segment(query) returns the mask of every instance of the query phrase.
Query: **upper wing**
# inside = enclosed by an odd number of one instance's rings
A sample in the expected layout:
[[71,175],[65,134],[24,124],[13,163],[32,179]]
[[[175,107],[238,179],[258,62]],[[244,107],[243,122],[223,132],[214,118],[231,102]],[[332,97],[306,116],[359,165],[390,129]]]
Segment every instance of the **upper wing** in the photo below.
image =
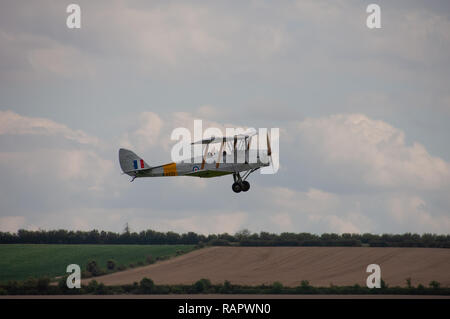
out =
[[236,139],[244,139],[248,138],[257,134],[256,130],[252,128],[250,128],[242,133],[234,135],[235,136],[217,137],[213,136],[209,138],[200,140],[192,143],[190,144],[204,144],[217,143],[233,141]]

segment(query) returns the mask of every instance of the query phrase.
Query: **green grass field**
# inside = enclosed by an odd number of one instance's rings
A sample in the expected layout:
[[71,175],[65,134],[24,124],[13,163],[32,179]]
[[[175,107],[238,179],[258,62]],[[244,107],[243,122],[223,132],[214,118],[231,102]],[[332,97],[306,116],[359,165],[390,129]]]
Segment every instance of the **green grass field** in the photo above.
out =
[[123,265],[128,267],[131,263],[135,265],[139,262],[145,262],[147,256],[151,255],[153,259],[164,256],[175,256],[178,251],[188,252],[194,249],[194,245],[69,245],[27,244],[5,244],[0,246],[0,282],[4,282],[10,280],[23,280],[32,277],[37,278],[45,276],[53,277],[65,275],[67,265],[72,264],[79,264],[82,270],[86,270],[86,264],[94,259],[101,268],[106,269],[106,264],[108,260],[112,259],[116,262],[116,266]]

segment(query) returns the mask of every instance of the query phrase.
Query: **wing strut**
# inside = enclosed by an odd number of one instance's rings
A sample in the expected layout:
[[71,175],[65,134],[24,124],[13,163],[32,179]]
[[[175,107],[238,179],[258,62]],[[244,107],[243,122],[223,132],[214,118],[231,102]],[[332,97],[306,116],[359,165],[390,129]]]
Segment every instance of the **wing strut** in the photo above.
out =
[[219,168],[220,162],[222,155],[223,148],[225,143],[225,138],[221,144],[220,150],[218,155],[218,159],[216,165],[216,169]]
[[202,160],[201,169],[202,170],[203,170],[205,165],[207,153],[208,153],[209,144],[206,144],[206,146],[204,156]]

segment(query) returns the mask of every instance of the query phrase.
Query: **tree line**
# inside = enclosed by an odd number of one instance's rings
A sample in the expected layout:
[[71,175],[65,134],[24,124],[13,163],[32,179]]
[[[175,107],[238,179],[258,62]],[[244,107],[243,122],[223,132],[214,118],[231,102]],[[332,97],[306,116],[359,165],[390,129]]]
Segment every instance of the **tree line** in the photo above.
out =
[[0,295],[74,295],[93,294],[97,295],[132,294],[240,294],[337,294],[386,294],[409,295],[450,295],[450,288],[446,287],[441,287],[439,282],[431,281],[427,287],[421,284],[415,287],[409,284],[407,287],[389,287],[385,282],[381,288],[372,289],[356,284],[352,286],[339,286],[331,285],[328,287],[314,287],[306,280],[301,281],[300,285],[296,287],[287,287],[278,281],[268,285],[249,286],[233,284],[227,280],[223,283],[213,284],[207,279],[201,279],[190,285],[156,285],[150,278],[144,278],[138,283],[116,286],[107,286],[92,279],[87,285],[82,285],[80,289],[69,289],[66,283],[67,277],[63,277],[53,286],[49,278],[43,278],[35,279],[31,278],[24,281],[10,281],[6,283],[0,284]]
[[36,231],[20,229],[16,233],[6,232],[0,232],[0,244],[144,244],[148,245],[159,244],[177,245],[184,244],[189,245],[238,246],[349,246],[356,247],[360,246],[381,247],[423,247],[450,248],[450,235],[441,235],[428,233],[420,234],[407,233],[401,234],[354,234],[346,233],[342,234],[328,233],[320,234],[284,232],[279,234],[266,232],[252,233],[246,229],[240,231],[232,235],[227,233],[203,235],[192,232],[179,234],[171,231],[167,232],[159,232],[151,229],[139,232],[132,232],[128,229],[121,233],[93,230],[89,231],[55,230],[36,230]]

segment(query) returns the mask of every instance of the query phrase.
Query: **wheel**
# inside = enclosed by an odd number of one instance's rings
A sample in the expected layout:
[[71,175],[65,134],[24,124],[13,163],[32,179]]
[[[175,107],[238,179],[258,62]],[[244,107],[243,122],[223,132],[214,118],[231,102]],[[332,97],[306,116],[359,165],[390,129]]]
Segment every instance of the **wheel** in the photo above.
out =
[[241,186],[242,190],[242,191],[247,192],[250,188],[250,183],[247,181],[243,181]]
[[233,182],[232,188],[235,193],[237,193],[241,192],[242,188],[240,184],[236,182],[234,184]]

